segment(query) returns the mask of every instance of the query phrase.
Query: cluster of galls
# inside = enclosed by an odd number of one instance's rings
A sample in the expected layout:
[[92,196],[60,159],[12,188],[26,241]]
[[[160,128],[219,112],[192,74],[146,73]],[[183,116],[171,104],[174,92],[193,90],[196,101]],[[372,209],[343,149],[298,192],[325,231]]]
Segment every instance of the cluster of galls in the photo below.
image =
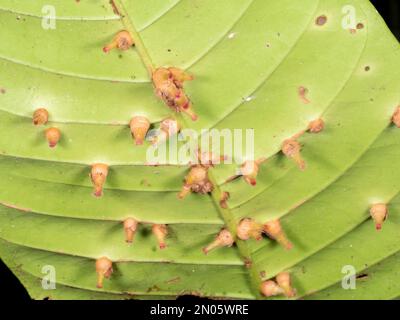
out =
[[[189,115],[194,122],[199,117],[194,113],[191,101],[184,91],[184,82],[193,80],[194,77],[181,69],[174,67],[170,67],[168,68],[158,68],[152,71],[152,79],[156,94],[159,97],[164,101],[167,106],[177,112],[183,112]],[[142,144],[150,127],[150,123],[148,119],[142,116],[137,116],[132,119],[130,123],[131,131],[137,145]],[[118,49],[124,51],[129,49],[135,44],[129,32],[125,30],[121,31],[114,37],[112,42],[103,48],[103,52],[107,53],[113,49]],[[179,126],[176,126],[177,130],[171,134],[171,129],[165,128],[171,124],[161,124],[161,135],[155,138],[154,144],[165,140],[174,133],[179,132]],[[168,120],[167,118],[164,122]]]
[[[262,234],[265,233],[271,238],[278,242],[287,249],[292,249],[292,244],[287,238],[278,220],[271,221],[264,224],[260,224],[249,218],[246,218],[241,220],[241,221],[237,227],[237,237],[242,240],[247,240],[251,238],[258,240],[262,240]],[[291,285],[290,274],[287,272],[282,272],[276,276],[276,280],[268,280],[261,283],[260,290],[264,296],[269,297],[284,294],[285,296],[290,298],[295,296],[296,292]],[[235,242],[235,237],[225,228],[219,232],[214,241],[204,248],[203,251],[206,255],[213,249],[224,247],[231,247]]]
[[189,172],[185,178],[183,187],[182,188],[178,195],[178,199],[183,199],[192,192],[196,193],[205,194],[212,192],[214,187],[212,183],[208,177],[208,171],[209,167],[201,164],[192,166]]
[[[254,239],[259,241],[264,237],[261,235],[265,234],[271,239],[275,240],[285,248],[285,249],[289,250],[292,248],[292,244],[287,238],[285,233],[282,228],[279,220],[275,220],[267,222],[263,224],[257,222],[250,218],[245,218],[240,221],[237,227],[236,234],[239,239],[245,241],[250,239]],[[224,247],[229,247],[233,245],[235,241],[234,237],[228,230],[224,228],[218,234],[213,242],[203,249],[206,254],[213,249]]]
[[284,247],[285,249],[290,250],[292,247],[292,243],[288,240],[279,220],[274,220],[267,222],[263,224],[257,222],[250,218],[243,218],[239,223],[237,227],[237,234],[238,238],[245,241],[251,239],[259,241],[263,238],[262,235],[265,234],[270,238],[276,241]]
[[154,71],[152,77],[153,82],[157,95],[172,109],[177,112],[181,112],[185,113],[190,116],[193,121],[196,121],[198,117],[193,111],[192,104],[190,100],[184,91],[183,86],[184,82],[193,80],[193,76],[178,68],[170,67],[172,68],[159,68]]
[[268,280],[261,283],[260,289],[261,293],[266,297],[270,297],[280,295],[284,295],[289,298],[293,298],[296,294],[296,290],[292,287],[290,274],[287,272],[283,272],[278,274],[274,280]]
[[[254,187],[257,183],[257,178],[261,164],[267,160],[267,159],[263,157],[256,160],[248,160],[243,163],[239,169],[240,173],[228,179],[228,181],[235,179],[240,176],[242,176],[246,183]],[[288,158],[293,160],[301,170],[305,170],[306,166],[305,162],[301,155],[301,150],[302,146],[297,140],[298,136],[305,132],[304,131],[292,138],[288,139],[284,141],[281,147],[281,152]],[[310,122],[307,129],[311,133],[317,133],[321,132],[324,128],[326,123],[320,118]]]
[[[103,288],[104,278],[110,278],[113,272],[113,262],[107,257],[102,257],[96,260],[97,286],[97,288]],[[168,227],[164,224],[152,224],[152,234],[156,237],[160,249],[166,249],[166,244],[165,240],[168,234]],[[125,239],[127,243],[132,243],[135,233],[136,233],[139,222],[132,218],[128,218],[123,223],[125,234]]]
[[[167,225],[163,224],[153,224],[152,227],[152,232],[155,237],[156,237],[160,249],[165,249],[166,247],[166,243],[165,241],[168,234],[168,230]],[[129,218],[124,221],[123,225],[124,225],[125,238],[126,242],[130,244],[132,243],[138,227],[139,223],[138,221],[132,218]]]
[[[48,128],[44,131],[45,137],[48,142],[49,147],[52,148],[56,147],[57,144],[61,138],[61,133],[59,129],[55,127],[51,127],[49,128]],[[49,115],[48,111],[44,108],[40,108],[36,110],[35,110],[33,114],[33,124],[36,126],[42,125],[46,125],[48,121],[49,117]]]
[[[153,71],[152,78],[156,93],[170,108],[177,112],[183,112],[189,115],[193,121],[197,120],[197,116],[192,109],[192,103],[183,90],[183,82],[193,80],[193,76],[177,68],[159,68]],[[243,218],[237,226],[236,234],[239,239],[244,240],[252,239],[261,240],[263,233],[275,240],[288,250],[292,248],[292,244],[287,238],[278,219],[264,224],[259,223],[250,218]],[[192,166],[189,173],[185,178],[185,183],[178,197],[182,199],[192,192],[205,194],[213,191],[213,184],[208,178],[208,169],[214,165],[215,157],[210,153],[199,153],[200,164]],[[295,296],[295,291],[291,286],[290,274],[286,271],[277,275],[275,279],[262,282],[260,290],[264,296],[268,297],[283,294],[289,297]],[[104,187],[109,171],[108,165],[100,163],[92,164],[90,176],[96,197],[102,197]],[[144,116],[135,116],[130,123],[131,132],[137,146],[142,144],[152,123]],[[296,137],[284,141],[281,151],[287,157],[294,160],[301,170],[305,170],[305,163],[300,154],[301,146]],[[260,159],[243,163],[240,169],[240,174],[248,184],[255,186],[260,164],[267,160],[261,157]],[[160,134],[153,138],[153,143],[156,144],[167,140],[171,135],[176,134],[181,130],[177,121],[172,118],[167,118],[160,123]],[[128,50],[135,44],[128,31],[121,31],[116,35],[111,43],[102,49],[106,53],[115,48],[122,50]],[[112,261],[106,257],[102,257],[96,260],[97,287],[102,289],[104,278],[110,278],[113,272]],[[204,248],[203,253],[208,254],[211,250],[221,247],[231,247],[235,242],[235,237],[225,228],[219,232],[214,241]],[[374,221],[377,230],[381,230],[383,222],[388,218],[387,204],[374,204],[370,210],[370,214]],[[157,239],[160,249],[164,249],[166,245],[165,240],[168,234],[167,226],[163,224],[152,224],[152,232]],[[131,217],[123,221],[126,243],[132,243],[139,223]],[[50,147],[54,148],[62,137],[59,128],[52,127],[45,130],[45,136]],[[49,114],[46,109],[40,108],[33,113],[33,125],[44,125],[48,122]],[[325,125],[321,118],[310,122],[307,130],[312,133],[318,133],[322,131]],[[306,97],[308,90],[300,86],[298,94],[303,103],[307,104],[311,101]],[[400,106],[398,106],[392,118],[392,122],[400,129]],[[220,203],[223,208],[227,208],[229,193],[223,192],[221,198]]]

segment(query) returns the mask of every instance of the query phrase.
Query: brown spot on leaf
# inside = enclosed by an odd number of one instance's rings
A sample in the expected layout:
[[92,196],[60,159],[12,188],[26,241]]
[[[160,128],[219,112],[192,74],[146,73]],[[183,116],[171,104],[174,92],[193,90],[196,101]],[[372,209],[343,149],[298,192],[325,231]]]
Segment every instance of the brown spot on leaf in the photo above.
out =
[[147,289],[147,292],[156,292],[161,290],[157,285],[153,285],[153,286]]
[[252,263],[253,263],[251,259],[250,258],[246,258],[244,261],[245,266],[246,268],[250,268],[252,267]]
[[315,20],[316,25],[321,26],[325,25],[327,21],[327,16],[323,15],[322,15],[318,17],[317,16],[316,22]]

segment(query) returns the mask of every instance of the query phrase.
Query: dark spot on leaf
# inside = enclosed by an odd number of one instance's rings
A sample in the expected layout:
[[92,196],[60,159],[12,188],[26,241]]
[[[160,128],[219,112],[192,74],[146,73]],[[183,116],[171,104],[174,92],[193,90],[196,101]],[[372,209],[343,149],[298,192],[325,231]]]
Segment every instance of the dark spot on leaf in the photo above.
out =
[[360,274],[356,276],[356,279],[359,280],[367,280],[368,278],[368,274],[364,273],[366,274]]
[[318,17],[317,16],[316,23],[315,21],[316,25],[321,26],[325,25],[327,21],[327,16],[323,15],[322,15]]
[[246,268],[251,268],[252,264],[252,260],[250,258],[246,258],[244,262]]
[[365,66],[364,70],[367,72],[370,71],[371,67],[370,69],[370,66]]
[[0,92],[1,94],[5,94],[6,92],[7,91],[3,88],[0,88]]
[[359,28],[359,30],[364,28],[364,24],[362,23],[358,23],[356,27],[358,30]]
[[152,292],[156,291],[156,292],[161,290],[157,285],[153,285],[155,286],[148,288],[147,292]]

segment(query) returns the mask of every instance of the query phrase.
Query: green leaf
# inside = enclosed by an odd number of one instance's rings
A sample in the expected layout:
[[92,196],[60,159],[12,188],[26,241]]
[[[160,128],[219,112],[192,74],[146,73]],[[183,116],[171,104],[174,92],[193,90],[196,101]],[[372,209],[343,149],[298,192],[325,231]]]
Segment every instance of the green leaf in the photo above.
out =
[[[397,164],[400,154],[400,131],[390,121],[400,103],[398,66],[400,62],[399,45],[368,0],[307,0],[303,1],[227,0],[125,0],[80,2],[0,0],[0,256],[21,281],[33,299],[171,299],[186,294],[218,298],[261,299],[259,288],[262,281],[273,278],[282,271],[290,271],[299,299],[392,299],[399,296],[397,264],[400,250],[400,169]],[[147,117],[156,129],[162,119],[175,114],[155,95],[149,72],[161,66],[173,66],[184,69],[196,77],[184,87],[200,119],[193,123],[184,115],[176,117],[183,127],[194,129],[200,135],[202,129],[255,129],[254,157],[269,159],[261,165],[256,187],[251,187],[241,179],[230,179],[250,153],[244,155],[233,164],[216,166],[209,170],[209,179],[215,184],[211,195],[190,194],[184,201],[176,198],[191,164],[170,157],[155,167],[147,161],[148,142],[143,146],[134,146],[128,124],[132,117],[139,114]],[[252,218],[262,224],[278,217],[294,248],[288,252],[271,239],[238,241],[234,247],[220,248],[205,256],[202,250],[225,225],[233,235],[241,218]],[[93,198],[89,167],[96,162],[107,163],[110,167],[102,199]],[[303,147],[301,153],[308,165],[303,172],[280,152],[283,141],[297,135]],[[128,30],[136,42],[132,50],[103,53],[102,48],[121,29]],[[114,273],[101,290],[96,287],[95,260],[103,256],[113,260]],[[368,211],[374,203],[388,203],[389,216],[381,232],[376,232]],[[352,265],[359,274],[368,274],[368,278],[357,279],[357,290],[342,290],[342,267]],[[168,224],[167,248],[160,251],[150,229],[153,223]],[[49,292],[41,287],[44,266],[55,266],[57,289]],[[130,246],[124,240],[123,220],[135,217],[141,224]],[[53,126],[60,129],[63,136],[55,149],[48,148],[43,130]],[[32,125],[32,114],[39,106],[49,110],[50,120],[45,127]],[[326,127],[318,134],[306,132],[309,122],[322,117]],[[356,28],[343,27],[350,6],[355,10]],[[231,194],[226,208],[221,208],[219,202],[223,191]],[[299,87],[307,88],[307,103],[299,97]],[[55,22],[55,29],[44,28],[43,24]],[[47,17],[53,8],[56,14],[54,21]],[[321,15],[326,17],[325,23],[319,24]]]

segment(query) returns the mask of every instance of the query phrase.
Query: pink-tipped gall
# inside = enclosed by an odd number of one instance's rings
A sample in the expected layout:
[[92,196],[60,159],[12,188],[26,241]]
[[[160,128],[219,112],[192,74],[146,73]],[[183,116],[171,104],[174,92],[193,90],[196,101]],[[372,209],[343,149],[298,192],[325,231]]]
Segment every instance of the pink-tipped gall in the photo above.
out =
[[257,222],[250,218],[245,218],[240,221],[240,222],[237,227],[237,235],[239,239],[243,240],[247,240],[251,238],[252,238],[258,241],[262,239],[263,225]]
[[164,249],[166,248],[166,244],[165,240],[168,234],[168,229],[166,225],[164,224],[155,224],[153,225],[152,226],[152,232],[156,238],[158,242],[159,246],[160,249]]
[[185,178],[185,182],[178,196],[179,199],[183,199],[191,192],[199,193],[204,194],[211,192],[213,189],[213,184],[209,181],[208,176],[208,170],[205,166],[197,165],[191,168],[188,174]]
[[293,159],[294,161],[298,166],[301,170],[305,170],[306,166],[305,162],[301,155],[301,144],[297,141],[293,139],[287,139],[289,140],[285,140],[282,146],[282,150],[283,154],[289,158]]
[[325,125],[324,121],[320,118],[315,120],[314,120],[309,123],[308,130],[311,133],[319,133],[324,130]]
[[97,288],[103,288],[103,284],[104,278],[110,278],[113,272],[112,263],[112,261],[106,257],[102,257],[96,260],[97,285]]
[[262,281],[260,288],[261,293],[266,297],[270,297],[279,295],[284,293],[283,289],[274,281],[272,280],[268,280],[263,282]]
[[190,116],[193,121],[196,121],[198,117],[194,112],[192,108],[192,104],[190,100],[183,90],[183,81],[191,80],[193,78],[184,72],[176,68],[157,68],[153,73],[152,78],[156,93],[165,103],[169,107],[177,112],[181,112],[185,113]]
[[133,139],[134,138],[136,146],[137,145],[142,145],[146,137],[148,131],[150,127],[150,122],[146,117],[140,116],[134,116],[130,122],[130,128]]
[[53,127],[45,130],[45,136],[48,142],[50,148],[55,148],[61,138],[61,131],[57,128]]
[[43,108],[38,108],[40,109],[35,110],[33,114],[33,124],[36,125],[43,125],[47,123],[48,122],[49,114],[47,110]]
[[161,120],[159,133],[155,136],[154,137],[152,141],[153,144],[159,144],[164,142],[170,138],[172,136],[178,133],[181,129],[179,122],[175,119],[171,117]]
[[207,255],[211,250],[222,247],[231,247],[234,243],[234,239],[231,233],[226,229],[222,229],[218,234],[213,242],[211,243],[207,246],[203,248],[203,252]]
[[94,195],[97,197],[101,197],[103,193],[103,187],[106,181],[109,169],[108,170],[108,165],[100,163],[97,163],[92,165],[90,176],[94,187]]
[[111,51],[113,49],[118,49],[123,51],[127,50],[133,46],[134,42],[129,32],[124,30],[119,32],[118,32],[111,43],[107,45],[103,48],[103,52],[107,53]]
[[286,297],[291,298],[295,296],[296,294],[295,288],[294,290],[292,287],[291,282],[291,278],[290,273],[286,272],[282,272],[277,275],[275,281],[276,279],[277,284],[283,289],[283,293],[284,293]]
[[178,96],[175,97],[174,101],[174,105],[176,109],[178,112],[182,112],[186,114],[190,117],[192,121],[197,121],[198,117],[198,115],[194,112],[193,108],[192,103],[185,93],[181,91]]
[[129,218],[125,220],[123,224],[124,225],[125,239],[127,243],[132,243],[137,229],[138,223],[135,219],[131,218]]
[[376,230],[381,230],[384,222],[387,219],[388,215],[388,209],[386,204],[379,203],[381,204],[374,204],[370,209],[370,214],[375,223]]
[[285,249],[290,250],[293,246],[291,242],[288,239],[281,226],[281,224],[279,220],[274,220],[264,224],[263,229],[266,234],[271,238],[275,240],[282,245]]
[[167,69],[170,73],[170,77],[171,77],[178,88],[183,88],[183,86],[184,82],[188,81],[192,81],[194,78],[194,76],[188,73],[187,72],[175,67],[171,67]]
[[254,161],[250,161],[250,160],[244,162],[240,168],[240,172],[244,179],[249,185],[254,186],[257,184],[256,177],[257,179],[260,164],[267,160],[265,159],[267,158],[261,158],[259,159]]

